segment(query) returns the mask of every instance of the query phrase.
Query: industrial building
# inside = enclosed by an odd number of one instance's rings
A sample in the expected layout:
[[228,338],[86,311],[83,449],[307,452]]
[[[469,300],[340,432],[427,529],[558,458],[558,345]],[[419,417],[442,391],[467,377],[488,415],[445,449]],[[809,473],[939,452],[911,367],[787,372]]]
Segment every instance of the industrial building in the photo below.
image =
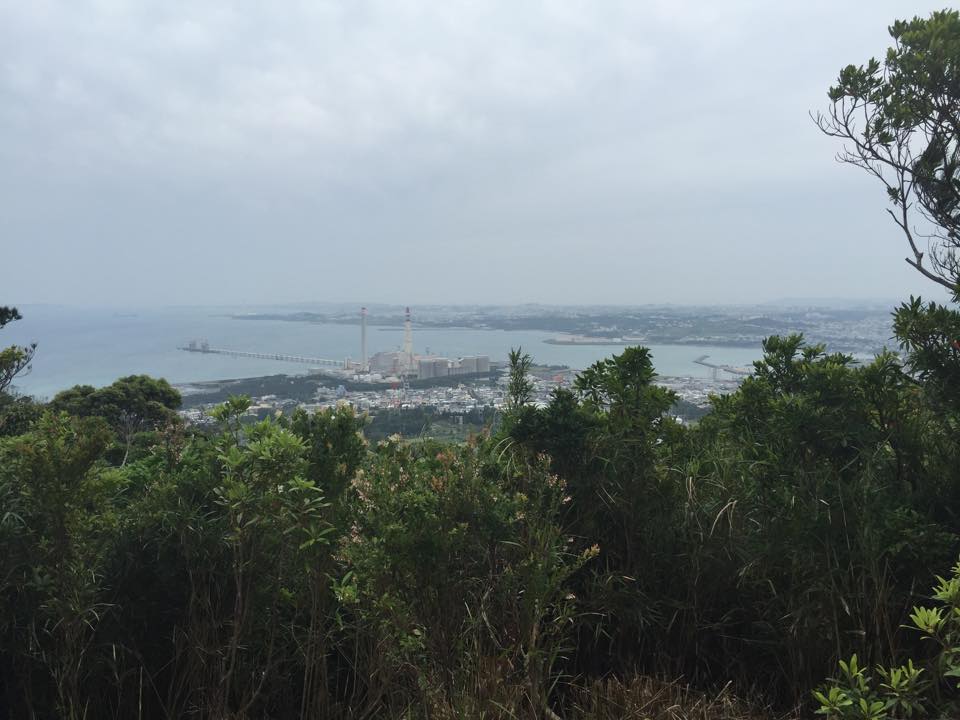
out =
[[422,379],[428,379],[452,376],[477,374],[490,372],[490,360],[488,356],[471,356],[454,359],[439,357],[419,357],[417,378]]
[[367,307],[360,309],[360,323],[361,329],[359,362],[347,358],[343,360],[269,352],[257,352],[211,347],[207,340],[191,340],[179,349],[190,352],[282,361],[314,366],[315,371],[364,382],[395,381],[411,379],[428,379],[462,375],[472,375],[490,372],[490,360],[488,356],[463,357],[454,359],[429,355],[416,355],[413,350],[413,338],[411,312],[408,306],[405,311],[403,344],[399,350],[378,352],[368,357],[367,330]]
[[378,352],[368,358],[367,353],[367,311],[365,307],[361,309],[361,364],[348,363],[348,367],[362,374],[374,374],[387,377],[418,379],[429,379],[453,376],[490,373],[490,356],[472,356],[453,359],[430,355],[416,355],[413,350],[413,338],[411,312],[408,306],[405,311],[403,344],[400,350]]

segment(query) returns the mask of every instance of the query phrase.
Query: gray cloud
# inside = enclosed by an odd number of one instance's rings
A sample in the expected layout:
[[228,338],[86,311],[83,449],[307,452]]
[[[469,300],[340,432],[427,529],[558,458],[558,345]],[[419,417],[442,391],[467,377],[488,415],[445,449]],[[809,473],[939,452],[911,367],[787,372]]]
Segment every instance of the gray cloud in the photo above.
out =
[[[363,2],[0,2],[0,223],[5,255],[0,271],[4,302],[213,303],[330,300],[413,302],[745,302],[787,295],[894,296],[933,290],[903,263],[903,242],[885,218],[882,190],[831,159],[837,148],[817,134],[806,112],[825,106],[825,90],[841,66],[883,52],[888,24],[905,13],[900,3],[702,1],[586,2]],[[934,3],[917,5],[906,14],[927,14]]]

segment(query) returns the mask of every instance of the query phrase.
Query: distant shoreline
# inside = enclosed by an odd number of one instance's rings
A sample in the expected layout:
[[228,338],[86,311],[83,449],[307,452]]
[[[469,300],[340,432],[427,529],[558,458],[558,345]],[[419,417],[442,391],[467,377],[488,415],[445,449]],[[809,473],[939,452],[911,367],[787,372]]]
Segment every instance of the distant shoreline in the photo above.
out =
[[571,346],[624,346],[636,344],[644,341],[638,341],[619,339],[591,338],[548,338],[543,340],[544,343],[552,345]]
[[654,346],[677,347],[714,347],[747,348],[760,347],[762,340],[733,340],[721,338],[686,340],[648,338],[622,339],[618,340],[599,338],[580,339],[548,338],[541,341],[547,344],[561,346],[616,346],[620,347],[635,346],[641,346],[650,347]]

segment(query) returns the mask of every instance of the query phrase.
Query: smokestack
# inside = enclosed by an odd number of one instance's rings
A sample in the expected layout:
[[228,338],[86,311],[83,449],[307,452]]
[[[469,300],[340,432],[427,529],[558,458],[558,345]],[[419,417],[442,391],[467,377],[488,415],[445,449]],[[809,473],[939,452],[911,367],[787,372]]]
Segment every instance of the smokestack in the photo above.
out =
[[412,371],[414,366],[412,331],[412,325],[410,308],[406,307],[404,331],[403,360],[407,374]]
[[361,372],[368,372],[367,349],[367,308],[362,306],[361,311]]

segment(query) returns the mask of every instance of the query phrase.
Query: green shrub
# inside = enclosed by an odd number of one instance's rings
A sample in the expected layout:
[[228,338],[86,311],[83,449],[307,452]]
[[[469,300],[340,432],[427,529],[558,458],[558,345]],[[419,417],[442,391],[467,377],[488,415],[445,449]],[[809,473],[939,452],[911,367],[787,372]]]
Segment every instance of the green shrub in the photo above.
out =
[[875,666],[876,677],[860,665],[856,654],[847,661],[840,661],[840,675],[813,693],[819,707],[817,713],[831,720],[882,720],[913,717],[954,718],[960,713],[957,691],[960,687],[960,562],[949,579],[939,577],[931,597],[940,604],[932,607],[916,606],[910,615],[911,625],[932,647],[930,656],[916,663],[911,659],[897,667]]

